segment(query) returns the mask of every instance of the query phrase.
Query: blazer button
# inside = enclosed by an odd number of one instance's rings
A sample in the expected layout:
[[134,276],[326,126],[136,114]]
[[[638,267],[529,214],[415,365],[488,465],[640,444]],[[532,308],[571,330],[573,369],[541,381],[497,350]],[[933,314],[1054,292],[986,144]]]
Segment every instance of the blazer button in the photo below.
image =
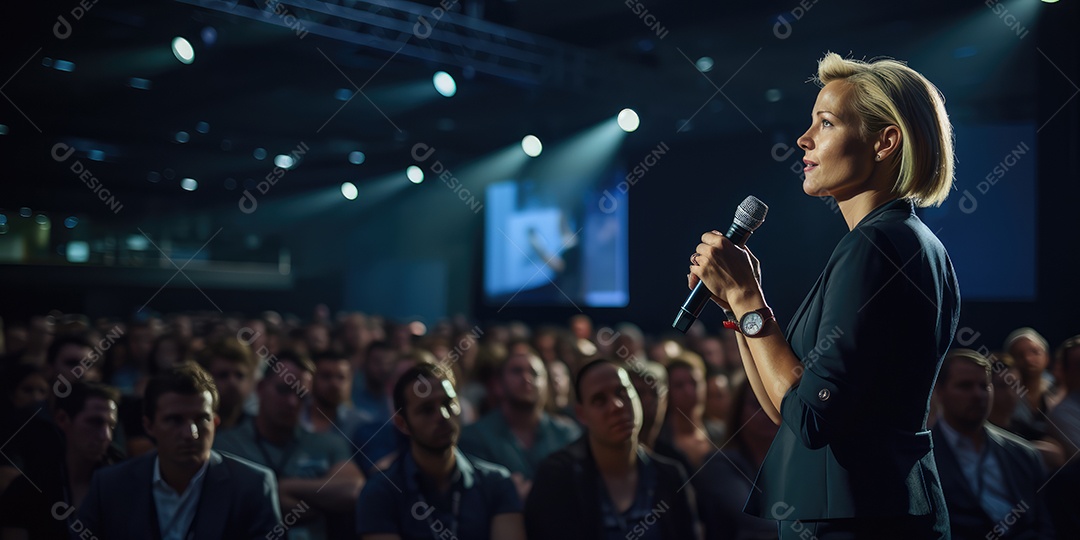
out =
[[820,401],[827,401],[831,396],[831,394],[829,390],[825,388],[822,388],[817,394]]

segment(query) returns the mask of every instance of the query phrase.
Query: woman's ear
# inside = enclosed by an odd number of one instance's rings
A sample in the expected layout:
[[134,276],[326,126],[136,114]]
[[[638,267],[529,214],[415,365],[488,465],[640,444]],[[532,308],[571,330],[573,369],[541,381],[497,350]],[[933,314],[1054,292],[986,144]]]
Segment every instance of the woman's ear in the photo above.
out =
[[902,133],[896,125],[889,125],[878,133],[874,148],[876,161],[883,161],[887,159],[895,153],[899,152],[902,139]]

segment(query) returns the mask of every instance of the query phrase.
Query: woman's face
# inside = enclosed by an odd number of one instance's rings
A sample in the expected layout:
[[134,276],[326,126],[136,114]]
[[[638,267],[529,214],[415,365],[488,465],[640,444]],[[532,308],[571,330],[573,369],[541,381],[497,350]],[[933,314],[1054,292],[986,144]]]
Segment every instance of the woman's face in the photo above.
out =
[[829,82],[819,93],[813,108],[811,126],[796,142],[805,152],[803,190],[809,196],[831,196],[838,200],[844,200],[866,188],[874,169],[875,152],[873,143],[861,133],[862,122],[851,105],[851,94],[854,90],[853,86],[842,80]]

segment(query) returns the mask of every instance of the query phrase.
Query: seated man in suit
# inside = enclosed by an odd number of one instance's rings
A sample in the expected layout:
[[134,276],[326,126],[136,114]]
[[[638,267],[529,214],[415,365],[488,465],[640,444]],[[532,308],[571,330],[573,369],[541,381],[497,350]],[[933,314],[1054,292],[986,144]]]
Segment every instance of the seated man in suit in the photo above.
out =
[[460,431],[460,404],[451,381],[440,367],[420,362],[407,371],[396,381],[393,391],[394,409],[398,411],[393,418],[395,427],[409,438],[409,449],[395,459],[384,473],[375,475],[362,491],[357,504],[356,533],[362,540],[409,540],[433,538],[524,540],[525,536],[520,500],[507,468],[462,453],[456,445]]
[[532,490],[525,504],[525,524],[529,540],[585,540],[606,539],[679,540],[700,538],[693,492],[683,468],[675,462],[655,455],[639,444],[638,439],[642,421],[642,409],[636,392],[626,371],[612,361],[602,359],[589,362],[579,370],[575,385],[577,415],[586,428],[586,435],[540,462]]
[[193,538],[264,538],[280,523],[276,483],[271,471],[247,461],[211,450],[218,421],[214,410],[217,404],[217,391],[209,374],[195,363],[186,363],[168,369],[149,380],[145,391],[144,422],[147,433],[156,440],[157,449],[140,457],[96,472],[85,500],[79,510],[78,525],[72,524],[72,530],[100,538],[159,538],[163,540],[179,540]]
[[943,362],[935,388],[940,405],[940,418],[933,428],[934,452],[950,517],[954,540],[977,539],[1032,539],[1053,538],[1052,527],[1040,489],[1045,479],[1041,457],[1037,450],[1024,440],[987,422],[991,401],[991,364],[984,356],[971,349],[952,349]]

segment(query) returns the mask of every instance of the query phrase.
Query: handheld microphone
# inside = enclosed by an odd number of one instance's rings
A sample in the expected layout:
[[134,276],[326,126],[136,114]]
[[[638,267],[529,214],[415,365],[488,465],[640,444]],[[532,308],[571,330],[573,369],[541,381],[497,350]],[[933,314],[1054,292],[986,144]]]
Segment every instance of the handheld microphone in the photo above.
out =
[[[724,236],[737,245],[744,246],[747,240],[764,221],[769,207],[754,196],[748,196],[737,208],[732,225]],[[684,303],[680,308],[673,323],[673,327],[682,333],[686,333],[696,320],[704,307],[711,298],[711,293],[705,285],[703,281],[699,281]]]

